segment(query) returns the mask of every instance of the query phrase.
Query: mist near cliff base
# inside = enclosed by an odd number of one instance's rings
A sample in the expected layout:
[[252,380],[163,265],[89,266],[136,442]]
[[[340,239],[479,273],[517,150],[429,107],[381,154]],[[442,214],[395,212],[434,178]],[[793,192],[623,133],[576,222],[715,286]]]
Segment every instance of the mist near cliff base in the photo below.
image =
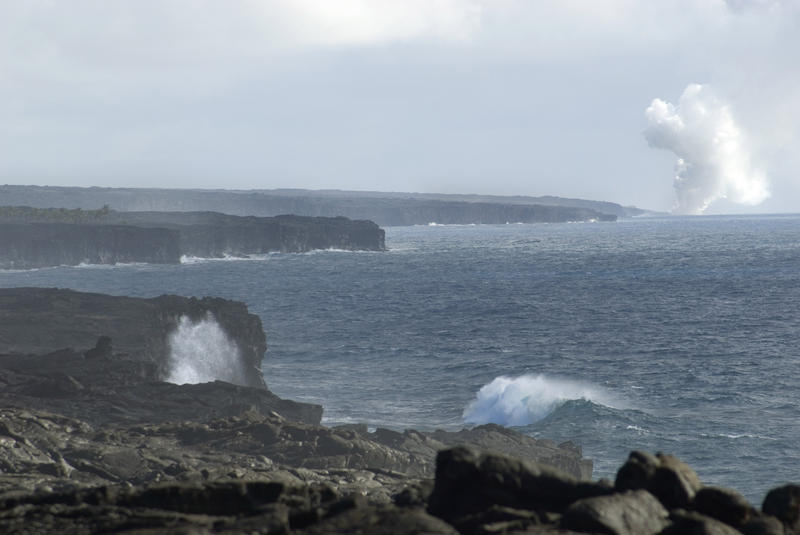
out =
[[181,316],[176,327],[168,336],[168,373],[165,381],[177,384],[195,384],[220,380],[236,384],[246,384],[238,346],[227,334],[216,320],[212,313],[208,312],[204,318],[194,321],[185,315]]
[[678,158],[675,165],[674,187],[677,197],[674,212],[681,214],[701,215],[715,200],[726,199],[735,203],[754,206],[759,204],[770,196],[766,175],[752,166],[750,151],[743,131],[737,124],[728,105],[717,97],[707,85],[691,84],[686,87],[677,105],[655,98],[645,112],[649,125],[643,133],[650,147],[672,151]]

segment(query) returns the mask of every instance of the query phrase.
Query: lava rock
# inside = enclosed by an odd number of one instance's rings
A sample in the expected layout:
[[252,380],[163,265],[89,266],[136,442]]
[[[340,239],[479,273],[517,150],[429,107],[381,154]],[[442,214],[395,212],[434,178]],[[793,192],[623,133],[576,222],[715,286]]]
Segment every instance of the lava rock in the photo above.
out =
[[562,518],[561,526],[578,531],[609,533],[615,535],[653,535],[660,532],[667,524],[668,512],[654,496],[645,490],[636,490],[623,493],[578,500],[566,509]]
[[634,451],[629,456],[628,460],[618,471],[615,483],[616,490],[629,490],[644,489],[649,491],[658,498],[668,509],[688,506],[702,485],[696,474],[688,465],[672,455],[659,453],[654,456],[646,452]]
[[763,513],[776,517],[789,529],[796,530],[800,529],[800,485],[789,484],[771,490],[766,496],[762,505],[762,509]]
[[435,486],[429,500],[429,512],[449,522],[457,522],[462,518],[489,509],[495,505],[519,509],[561,511],[578,499],[609,494],[613,489],[598,483],[582,482],[554,468],[495,454],[479,454],[474,448],[456,447],[439,452],[437,459]]
[[662,531],[660,535],[741,535],[739,531],[722,522],[701,514],[680,509],[675,509],[670,515],[671,525]]
[[714,518],[740,530],[749,522],[756,512],[752,506],[741,494],[731,489],[716,487],[704,487],[698,491],[692,504],[692,509],[704,515]]

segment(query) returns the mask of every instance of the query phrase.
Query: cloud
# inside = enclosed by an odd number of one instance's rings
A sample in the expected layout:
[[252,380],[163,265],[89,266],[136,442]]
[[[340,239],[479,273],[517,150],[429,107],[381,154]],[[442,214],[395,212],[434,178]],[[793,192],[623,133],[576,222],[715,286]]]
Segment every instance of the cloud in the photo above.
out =
[[690,80],[705,80],[725,96],[754,161],[768,173],[773,196],[759,208],[788,211],[798,209],[796,148],[800,142],[800,73],[795,66],[800,40],[798,0],[669,0],[663,3],[641,0],[218,0],[30,0],[0,3],[0,181],[96,185],[179,185],[189,187],[314,187],[404,190],[408,189],[567,195],[608,199],[666,211],[674,197],[668,179],[655,186],[638,178],[652,172],[654,154],[641,140],[642,104],[661,94],[678,95]]
[[656,98],[645,112],[649,125],[643,134],[651,147],[668,150],[678,156],[675,168],[674,186],[677,194],[676,212],[690,214],[701,214],[716,200],[727,199],[733,202],[748,205],[758,205],[770,196],[766,176],[751,165],[748,147],[743,133],[735,121],[728,106],[716,97],[708,86],[691,83],[684,91],[677,106]]
[[372,0],[338,0],[334,2],[321,2],[317,0],[294,0],[290,2],[252,2],[250,6],[267,17],[273,17],[276,12],[281,13],[292,30],[294,41],[302,43],[344,45],[359,45],[418,39],[453,41],[467,40],[481,27],[482,2],[475,0],[406,0],[402,2],[384,2]]

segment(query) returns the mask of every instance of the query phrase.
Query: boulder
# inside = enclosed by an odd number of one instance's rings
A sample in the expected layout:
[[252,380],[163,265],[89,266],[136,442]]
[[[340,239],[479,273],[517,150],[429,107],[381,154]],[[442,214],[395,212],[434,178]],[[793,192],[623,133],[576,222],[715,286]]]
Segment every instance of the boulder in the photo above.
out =
[[428,514],[422,509],[403,509],[390,505],[379,505],[377,506],[358,506],[350,508],[343,512],[332,515],[328,514],[317,523],[313,524],[298,532],[310,535],[337,534],[348,535],[352,534],[389,535],[458,535],[458,531],[442,520]]
[[659,460],[653,455],[647,452],[639,451],[634,451],[629,454],[628,461],[618,470],[615,482],[615,488],[620,491],[643,489],[647,489],[659,465]]
[[692,504],[692,509],[704,515],[714,518],[740,530],[745,526],[756,513],[755,509],[751,505],[742,495],[731,489],[716,487],[704,487],[698,491]]
[[462,445],[470,445],[484,451],[488,451],[552,466],[579,479],[590,480],[592,475],[593,465],[592,460],[583,458],[581,447],[569,441],[557,445],[550,440],[533,438],[496,424],[486,424],[455,432],[450,432],[439,430],[425,435],[441,444],[440,449]]
[[669,509],[688,506],[702,485],[697,475],[688,465],[672,455],[659,453],[654,456],[646,452],[634,451],[629,456],[628,460],[618,471],[615,483],[616,490],[629,490],[644,489],[649,491],[661,501],[663,505]]
[[693,499],[695,495],[702,485],[694,470],[685,463],[672,455],[657,453],[659,464],[649,484],[648,488],[667,508],[686,507]]
[[578,500],[565,510],[561,522],[561,526],[572,530],[596,533],[606,533],[614,535],[653,535],[659,532],[668,525],[668,512],[654,496],[644,489],[605,496],[600,496]]
[[742,535],[739,531],[722,522],[701,514],[680,509],[677,509],[671,512],[670,517],[671,525],[662,531],[660,535]]
[[800,530],[800,485],[789,484],[771,490],[766,496],[762,505],[762,510],[765,514],[774,516],[778,519],[790,530]]
[[472,515],[486,511],[496,505],[516,509],[536,511],[561,511],[579,499],[610,494],[612,489],[600,483],[583,482],[554,468],[490,453],[479,454],[474,448],[456,447],[439,452],[437,456],[435,485],[429,500],[428,510],[432,514],[457,525],[462,520]]
[[784,535],[785,531],[783,523],[775,517],[765,514],[755,513],[745,525],[739,530],[746,535]]

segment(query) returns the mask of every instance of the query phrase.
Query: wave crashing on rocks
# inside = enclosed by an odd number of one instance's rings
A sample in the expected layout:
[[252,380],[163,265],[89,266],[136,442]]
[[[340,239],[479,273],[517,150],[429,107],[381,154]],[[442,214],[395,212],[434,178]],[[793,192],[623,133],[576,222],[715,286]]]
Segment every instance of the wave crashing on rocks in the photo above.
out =
[[553,378],[539,374],[514,377],[502,376],[497,377],[480,389],[475,398],[463,412],[463,420],[469,424],[481,424],[492,423],[508,426],[525,426],[541,420],[566,401],[582,399],[614,408],[617,403],[613,400],[613,396],[600,387],[579,381]]
[[194,321],[186,315],[182,315],[175,330],[168,337],[170,352],[168,358],[168,373],[165,381],[176,384],[195,384],[220,380],[236,384],[246,384],[245,376],[237,344],[229,337],[211,312],[207,312],[206,316],[198,321]]

